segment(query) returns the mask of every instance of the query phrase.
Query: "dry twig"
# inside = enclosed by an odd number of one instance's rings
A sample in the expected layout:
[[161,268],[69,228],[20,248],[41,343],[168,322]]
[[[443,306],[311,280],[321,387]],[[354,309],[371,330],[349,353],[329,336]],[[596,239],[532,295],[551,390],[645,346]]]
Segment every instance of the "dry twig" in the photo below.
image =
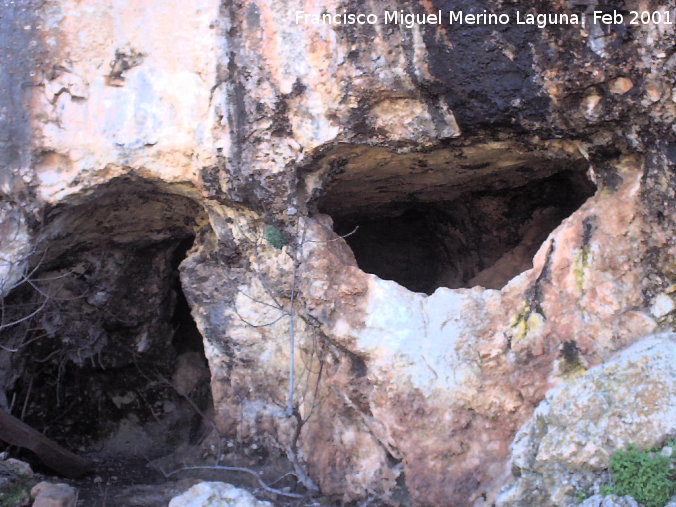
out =
[[253,476],[256,480],[261,488],[270,493],[291,498],[301,499],[306,497],[307,495],[287,492],[271,487],[263,481],[255,470],[245,467],[241,467],[218,465],[198,465],[194,466],[188,466],[177,469],[167,473],[159,467],[159,471],[167,478],[185,471],[196,470],[215,470],[241,472]]

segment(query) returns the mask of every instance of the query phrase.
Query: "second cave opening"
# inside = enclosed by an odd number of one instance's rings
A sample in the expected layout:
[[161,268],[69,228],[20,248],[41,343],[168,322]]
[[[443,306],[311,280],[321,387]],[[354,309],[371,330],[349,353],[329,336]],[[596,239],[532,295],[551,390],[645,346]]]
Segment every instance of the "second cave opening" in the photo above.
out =
[[520,157],[493,147],[464,156],[453,153],[390,154],[359,152],[332,158],[330,165],[335,173],[333,182],[318,202],[318,210],[333,216],[335,233],[345,237],[361,269],[385,279],[395,281],[412,291],[430,294],[440,287],[467,288],[478,285],[499,290],[512,278],[531,267],[533,256],[550,233],[594,193],[595,187],[586,175],[586,162],[580,158],[553,158],[541,153],[527,153]]

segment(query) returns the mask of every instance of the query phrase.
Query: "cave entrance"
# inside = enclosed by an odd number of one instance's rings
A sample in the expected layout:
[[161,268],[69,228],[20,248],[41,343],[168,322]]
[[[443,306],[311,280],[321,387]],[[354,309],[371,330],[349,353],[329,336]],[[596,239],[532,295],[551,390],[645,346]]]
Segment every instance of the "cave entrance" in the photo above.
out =
[[515,276],[531,267],[533,256],[552,230],[577,209],[594,193],[595,187],[586,176],[587,162],[580,156],[571,156],[570,152],[526,150],[500,143],[493,144],[420,153],[399,154],[382,148],[344,147],[328,155],[322,163],[334,180],[317,203],[318,210],[333,217],[335,233],[345,236],[361,269],[387,280],[393,280],[413,291],[430,294],[440,287],[466,288],[478,285],[498,290]]
[[196,444],[209,432],[212,407],[209,370],[201,339],[181,287],[178,268],[194,240],[195,229],[204,218],[202,209],[191,199],[170,193],[141,181],[115,180],[81,201],[51,211],[34,262],[34,268],[28,280],[5,299],[5,306],[19,317],[34,308],[40,309],[33,317],[20,324],[4,330],[0,337],[3,345],[2,380],[12,414],[75,453],[92,454],[95,458],[143,461],[170,453],[183,444]]

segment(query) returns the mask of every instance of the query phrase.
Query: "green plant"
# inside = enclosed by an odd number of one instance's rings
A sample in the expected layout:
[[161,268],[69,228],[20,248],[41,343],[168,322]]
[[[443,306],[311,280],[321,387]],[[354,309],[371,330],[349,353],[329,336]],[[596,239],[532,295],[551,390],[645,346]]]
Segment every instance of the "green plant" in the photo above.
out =
[[287,244],[287,240],[281,230],[273,225],[266,225],[264,229],[264,238],[269,245],[277,249],[280,249]]
[[[628,495],[647,507],[662,507],[676,491],[676,485],[671,468],[671,458],[648,452],[638,450],[634,445],[629,445],[626,450],[618,450],[611,455],[610,466],[611,476],[613,484],[610,488],[610,493],[621,495]],[[603,494],[609,494],[604,491],[605,486],[600,489]]]
[[605,484],[600,487],[600,489],[599,493],[602,495],[610,495],[615,494],[616,491],[614,486],[610,484]]
[[30,489],[35,485],[36,481],[32,479],[24,477],[15,477],[0,485],[0,507],[14,507],[22,505],[30,505]]
[[581,489],[577,489],[575,493],[575,500],[577,504],[582,503],[585,499],[589,497],[589,495],[586,491]]

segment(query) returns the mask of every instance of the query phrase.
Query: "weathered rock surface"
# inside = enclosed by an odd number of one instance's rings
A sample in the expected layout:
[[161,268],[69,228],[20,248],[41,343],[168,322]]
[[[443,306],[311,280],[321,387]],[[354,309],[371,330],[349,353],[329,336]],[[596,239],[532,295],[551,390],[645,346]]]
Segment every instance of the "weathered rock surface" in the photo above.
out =
[[23,215],[8,202],[1,202],[0,207],[0,250],[4,253],[0,259],[0,297],[4,297],[20,282],[27,265],[27,258],[30,253],[30,236]]
[[0,463],[0,470],[4,474],[10,475],[27,476],[33,476],[33,471],[30,465],[23,461],[12,458],[8,459],[3,459]]
[[173,498],[169,503],[169,507],[265,507],[272,506],[271,502],[257,500],[252,494],[245,490],[224,482],[202,482],[193,486],[185,492]]
[[[200,0],[193,2],[2,1],[0,96],[0,290],[7,291],[30,272],[59,304],[30,323],[38,330],[4,333],[0,357],[2,389],[26,398],[30,379],[20,377],[27,358],[45,359],[52,380],[68,365],[77,379],[100,374],[89,398],[148,419],[171,412],[171,403],[138,401],[131,386],[107,394],[105,378],[115,368],[135,369],[137,355],[147,359],[139,381],[159,354],[164,369],[155,382],[167,390],[175,357],[175,268],[193,236],[194,242],[180,268],[182,285],[209,362],[215,426],[226,439],[288,455],[307,485],[349,501],[426,505],[490,504],[508,476],[511,441],[550,389],[603,362],[647,334],[674,328],[675,310],[674,160],[673,28],[663,24],[594,26],[580,2],[419,1]],[[330,26],[295,23],[294,12],[405,10],[418,13],[472,8],[500,12],[576,12],[587,25],[415,25]],[[40,294],[25,286],[6,300],[16,319],[31,293],[40,308]],[[649,1],[644,9],[673,13],[673,2]],[[53,392],[36,384],[31,400],[54,400]],[[289,368],[293,357],[295,380],[288,412]],[[96,401],[82,412],[101,411]]]
[[626,349],[608,361],[591,369],[574,379],[551,390],[535,410],[531,418],[517,433],[511,448],[511,466],[514,477],[498,498],[498,505],[526,506],[531,505],[576,505],[575,497],[577,490],[587,491],[600,479],[593,474],[608,468],[611,453],[632,443],[642,449],[655,447],[676,434],[676,334],[669,333],[646,338]]
[[77,489],[66,484],[60,483],[54,483],[43,481],[36,485],[31,490],[31,496],[34,498],[33,507],[75,507],[77,500]]
[[593,495],[577,505],[581,507],[638,507],[639,505],[634,499],[628,496],[620,497],[616,495]]

